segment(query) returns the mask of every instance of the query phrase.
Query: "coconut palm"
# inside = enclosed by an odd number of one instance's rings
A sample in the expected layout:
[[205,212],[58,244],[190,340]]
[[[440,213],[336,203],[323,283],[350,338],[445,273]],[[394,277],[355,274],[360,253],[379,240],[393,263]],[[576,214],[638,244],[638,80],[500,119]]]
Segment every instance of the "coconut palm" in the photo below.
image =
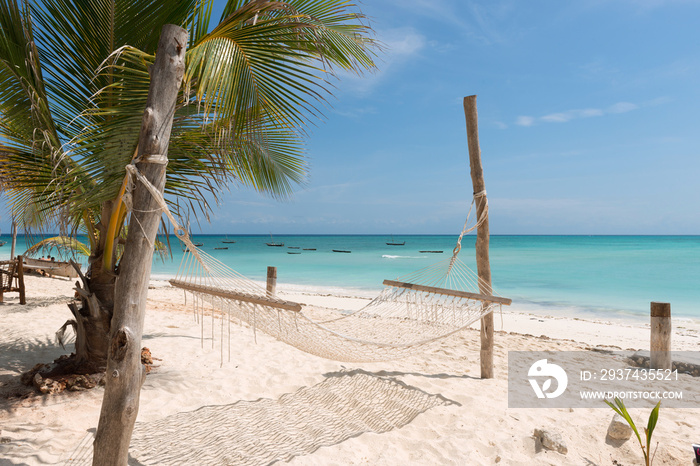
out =
[[64,236],[87,235],[90,250],[89,267],[78,290],[81,299],[70,306],[76,335],[76,353],[71,361],[81,372],[104,369],[116,278],[119,272],[118,242],[129,214],[129,188],[124,168],[134,158],[149,85],[149,74],[162,24],[177,24],[189,30],[184,81],[178,100],[168,152],[166,195],[170,210],[183,215],[192,212],[207,216],[211,203],[232,182],[280,198],[289,196],[294,186],[304,180],[306,166],[303,149],[306,126],[320,115],[320,108],[327,100],[334,70],[357,72],[374,68],[372,57],[375,46],[363,16],[345,0],[227,1],[218,24],[212,21],[213,0],[53,0],[38,1],[0,0],[0,182],[13,215],[27,228],[59,229]]

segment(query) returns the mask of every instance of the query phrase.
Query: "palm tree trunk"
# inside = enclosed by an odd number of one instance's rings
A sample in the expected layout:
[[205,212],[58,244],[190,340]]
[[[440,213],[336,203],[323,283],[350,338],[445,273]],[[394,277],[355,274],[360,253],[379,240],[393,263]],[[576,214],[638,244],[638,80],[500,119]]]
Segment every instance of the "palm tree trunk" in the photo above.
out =
[[[89,259],[89,266],[86,274],[79,273],[82,282],[76,283],[76,289],[79,302],[68,304],[74,318],[73,324],[76,335],[75,354],[73,358],[65,361],[62,372],[91,373],[103,372],[107,365],[110,325],[113,313],[116,278],[116,274],[103,268],[103,261],[106,229],[102,223],[97,225],[100,232],[99,240]],[[101,219],[108,219],[112,213],[114,201],[103,203],[101,214]]]

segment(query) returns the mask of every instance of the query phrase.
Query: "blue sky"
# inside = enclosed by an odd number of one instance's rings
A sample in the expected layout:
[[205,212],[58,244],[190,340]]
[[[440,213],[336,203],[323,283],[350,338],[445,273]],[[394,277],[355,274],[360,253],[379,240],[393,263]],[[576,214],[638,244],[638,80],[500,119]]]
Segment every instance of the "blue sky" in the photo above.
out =
[[[265,234],[459,234],[468,210],[472,192],[462,100],[466,95],[478,94],[480,140],[493,234],[700,234],[700,163],[700,35],[698,31],[700,0],[585,0],[569,1],[511,0],[367,0],[360,5],[386,49],[378,58],[378,72],[361,77],[341,75],[322,120],[311,128],[308,141],[309,177],[289,201],[280,202],[233,185],[210,220],[192,228],[194,233]],[[3,215],[2,230],[9,233],[7,218]]]
[[312,129],[308,142],[309,182],[298,190],[292,200],[280,203],[234,186],[203,232],[256,233],[458,234],[466,216],[472,192],[462,100],[466,95],[478,94],[480,142],[490,209],[491,232],[495,234],[699,234],[698,202],[700,198],[700,118],[700,45],[697,21],[700,15],[699,1],[581,0],[574,2],[537,1],[383,0],[364,2],[361,6],[386,49],[379,59],[379,72],[364,77],[342,76],[323,120]]

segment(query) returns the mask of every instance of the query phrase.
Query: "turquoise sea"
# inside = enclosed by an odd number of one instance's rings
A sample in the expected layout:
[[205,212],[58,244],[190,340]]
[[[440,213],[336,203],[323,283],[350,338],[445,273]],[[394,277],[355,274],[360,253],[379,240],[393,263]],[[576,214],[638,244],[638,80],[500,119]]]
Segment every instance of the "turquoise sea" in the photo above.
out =
[[[494,289],[502,296],[512,298],[517,308],[556,314],[576,315],[585,318],[648,318],[650,301],[671,302],[673,316],[700,319],[700,236],[495,236],[491,236],[490,253]],[[255,280],[265,281],[267,266],[277,266],[278,283],[314,288],[344,289],[350,295],[371,296],[381,289],[383,280],[403,276],[443,259],[450,254],[456,243],[455,236],[393,235],[394,242],[405,242],[404,246],[389,246],[392,237],[383,235],[354,235],[342,236],[320,235],[275,235],[274,241],[284,243],[284,247],[269,247],[270,235],[194,235],[195,242],[203,242],[203,249],[239,272]],[[178,269],[182,252],[179,241],[172,236],[173,259],[154,259],[153,278],[172,277]],[[475,236],[464,237],[460,258],[475,270],[474,249]],[[1,236],[8,243],[0,249],[0,259],[9,257],[10,247],[8,235]],[[19,237],[17,252],[25,251],[24,239]],[[425,250],[442,250],[443,254],[419,253]],[[332,249],[352,251],[350,253],[334,253]]]

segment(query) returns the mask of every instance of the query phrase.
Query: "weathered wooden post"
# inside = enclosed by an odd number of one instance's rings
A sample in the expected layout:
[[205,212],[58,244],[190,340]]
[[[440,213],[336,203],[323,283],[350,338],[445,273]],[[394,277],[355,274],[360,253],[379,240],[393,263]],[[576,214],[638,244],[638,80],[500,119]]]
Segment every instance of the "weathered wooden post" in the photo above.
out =
[[[115,300],[111,326],[105,390],[94,446],[93,466],[125,466],[128,461],[128,451],[135,421],[138,413],[140,390],[145,378],[145,371],[140,359],[142,334],[155,239],[161,217],[162,208],[142,181],[135,180],[132,196],[132,211],[128,232],[115,289]],[[168,148],[178,93],[183,81],[188,34],[186,30],[174,25],[165,25],[162,29],[155,60],[150,70],[151,80],[139,138],[136,168],[146,180],[162,193],[164,189]]]
[[26,294],[24,278],[23,261],[23,256],[20,254],[17,258],[17,270],[16,270],[18,281],[19,296],[19,300],[20,304],[25,305],[26,303]]
[[650,347],[650,369],[672,369],[671,341],[672,327],[670,303],[651,302],[651,324]]
[[[481,294],[492,295],[492,288],[489,255],[489,228],[487,202],[478,135],[478,118],[476,100],[476,95],[465,97],[463,102],[466,120],[471,174],[478,224],[476,246],[476,261],[479,280],[479,290]],[[490,313],[481,318],[481,349],[480,353],[481,369],[481,378],[493,378],[493,313]]]
[[12,233],[11,254],[11,260],[14,260],[15,256],[16,245],[17,235],[17,225],[15,220],[13,218],[12,225]]
[[276,293],[276,287],[277,271],[276,267],[268,266],[267,269],[267,297],[274,297]]

